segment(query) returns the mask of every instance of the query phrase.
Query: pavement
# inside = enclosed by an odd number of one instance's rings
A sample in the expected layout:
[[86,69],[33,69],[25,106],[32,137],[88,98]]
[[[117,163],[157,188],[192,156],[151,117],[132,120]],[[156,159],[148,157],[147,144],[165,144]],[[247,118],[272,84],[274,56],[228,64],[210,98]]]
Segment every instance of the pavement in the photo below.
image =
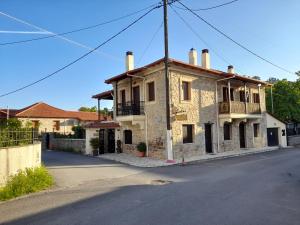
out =
[[[75,224],[90,225],[98,224],[109,225],[121,225],[125,224],[136,225],[144,224],[149,225],[163,224],[168,225],[260,225],[264,224],[279,225],[299,225],[300,217],[300,149],[289,149],[231,158],[202,162],[196,162],[190,165],[182,166],[176,165],[167,167],[149,168],[137,168],[101,159],[59,152],[46,152],[45,161],[51,173],[55,174],[58,186],[49,191],[32,195],[0,204],[0,224],[15,225],[19,224],[32,225],[71,225]],[[79,180],[67,187],[59,183],[68,178],[68,183],[75,179]],[[110,167],[114,178],[103,172],[110,173]]]

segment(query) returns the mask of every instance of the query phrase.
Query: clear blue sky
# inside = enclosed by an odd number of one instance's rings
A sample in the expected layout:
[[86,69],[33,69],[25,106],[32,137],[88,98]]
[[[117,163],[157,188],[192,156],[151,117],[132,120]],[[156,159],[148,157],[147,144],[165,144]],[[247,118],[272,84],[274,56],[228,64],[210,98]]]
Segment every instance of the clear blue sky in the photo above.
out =
[[[96,52],[64,71],[30,88],[9,96],[0,99],[0,107],[20,108],[36,102],[42,101],[64,109],[77,109],[81,106],[91,106],[96,105],[96,101],[91,99],[91,95],[110,89],[109,85],[104,84],[104,80],[114,75],[124,72],[124,57],[127,50],[133,51],[137,62],[154,33],[162,22],[162,8],[149,15],[131,29],[100,49],[104,54]],[[237,2],[217,9],[199,12],[202,16],[229,35],[264,57],[294,72],[300,69],[300,14],[300,0],[240,0]],[[11,15],[56,33],[63,32],[99,23],[140,9],[159,1],[157,0],[128,0],[124,1],[116,0],[91,0],[87,1],[79,0],[46,0],[42,1],[34,0],[0,0],[0,11]],[[42,77],[89,51],[88,50],[56,38],[51,38],[44,40],[9,46],[0,46],[0,75],[1,81],[0,94],[10,91]],[[295,80],[295,76],[279,70],[249,54],[221,36],[193,16],[186,12],[178,9],[183,16],[214,49],[236,67],[237,71],[251,76],[258,75],[264,80],[271,76]],[[199,50],[210,47],[201,42],[182,22],[170,9],[169,14],[169,21],[170,57],[186,61],[188,50],[193,47]],[[138,16],[136,15],[114,23],[90,30],[65,36],[90,47],[96,46],[107,38],[121,29]],[[147,64],[163,56],[163,29],[161,29],[143,58],[139,65]],[[0,15],[0,30],[12,30],[33,31],[33,28],[18,23],[10,19]],[[203,8],[226,2],[227,0],[181,0],[192,8]],[[42,35],[16,34],[6,34],[0,33],[0,43],[37,37]],[[211,50],[211,62],[214,69],[226,70],[227,64],[221,60]],[[104,105],[111,106],[110,102]]]

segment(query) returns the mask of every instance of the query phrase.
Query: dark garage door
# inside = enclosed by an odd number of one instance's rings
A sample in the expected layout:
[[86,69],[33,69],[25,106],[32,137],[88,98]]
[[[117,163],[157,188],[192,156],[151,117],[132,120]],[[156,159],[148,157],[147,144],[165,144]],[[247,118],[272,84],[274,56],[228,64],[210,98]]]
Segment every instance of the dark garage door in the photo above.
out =
[[279,145],[278,138],[278,128],[267,128],[267,132],[268,146],[277,146]]

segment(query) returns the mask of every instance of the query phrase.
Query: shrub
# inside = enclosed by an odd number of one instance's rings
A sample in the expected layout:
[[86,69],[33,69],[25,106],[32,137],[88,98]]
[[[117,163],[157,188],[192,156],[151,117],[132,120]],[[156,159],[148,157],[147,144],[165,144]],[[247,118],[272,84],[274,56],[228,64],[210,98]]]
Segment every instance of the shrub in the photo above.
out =
[[6,185],[2,188],[0,188],[0,201],[2,201],[17,197],[23,195],[43,190],[53,185],[53,180],[52,176],[48,173],[47,169],[43,166],[35,168],[28,168],[19,172],[15,175],[10,177]]
[[140,142],[137,146],[137,150],[140,152],[146,152],[147,148],[146,144],[144,142]]
[[99,138],[91,138],[90,141],[90,145],[92,146],[93,150],[97,150],[99,147],[100,143],[99,142]]

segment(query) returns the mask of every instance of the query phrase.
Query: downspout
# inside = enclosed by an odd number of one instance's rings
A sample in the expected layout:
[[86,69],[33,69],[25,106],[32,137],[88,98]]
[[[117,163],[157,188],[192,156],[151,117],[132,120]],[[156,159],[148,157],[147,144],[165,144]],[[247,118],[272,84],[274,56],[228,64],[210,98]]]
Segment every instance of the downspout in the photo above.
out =
[[[218,97],[218,82],[231,79],[235,77],[235,75],[231,76],[233,77],[224,78],[217,80],[216,79],[215,91],[215,95],[216,105],[215,103],[216,109],[216,122],[217,138],[217,151],[214,153],[218,153],[219,151],[220,146],[219,135],[219,117],[218,119],[219,114]],[[230,90],[229,91],[230,93]],[[229,100],[230,102],[230,99]]]
[[127,74],[128,76],[143,79],[143,94],[144,106],[145,122],[145,134],[146,150],[146,155],[148,158],[149,154],[149,150],[148,146],[149,148],[148,139],[148,119],[147,114],[145,108],[145,102],[146,90],[145,79],[147,78],[140,76]]

